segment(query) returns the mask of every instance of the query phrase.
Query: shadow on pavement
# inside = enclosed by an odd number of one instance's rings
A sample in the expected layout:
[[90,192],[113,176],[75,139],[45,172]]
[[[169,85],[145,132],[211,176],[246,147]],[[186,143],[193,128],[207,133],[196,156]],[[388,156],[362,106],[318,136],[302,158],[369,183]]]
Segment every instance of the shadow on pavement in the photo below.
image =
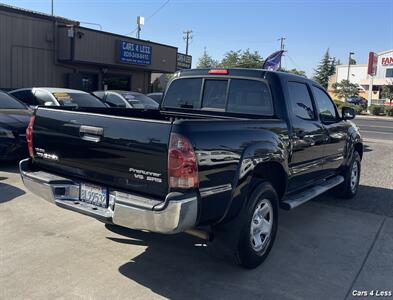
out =
[[[150,289],[154,292],[166,298],[173,299],[195,299],[204,298],[217,299],[221,298],[223,294],[227,294],[226,285],[230,282],[246,282],[244,276],[247,275],[247,271],[220,259],[212,256],[205,243],[197,238],[185,234],[167,235],[138,231],[107,224],[106,228],[115,233],[123,236],[126,238],[119,238],[107,237],[112,241],[128,245],[147,246],[145,252],[119,267],[119,272],[126,277]],[[240,289],[235,294],[237,299],[241,298],[245,291]],[[204,287],[209,286],[209,291],[204,290],[201,286],[202,282]],[[209,283],[209,278],[214,278],[215,284]],[[217,285],[217,281],[223,283]],[[250,295],[248,292],[246,296]]]
[[13,200],[13,199],[22,195],[25,194],[25,191],[11,185],[3,183],[0,183],[0,204]]
[[393,217],[393,189],[382,188],[370,186],[360,185],[357,194],[354,198],[350,199],[342,199],[333,197],[332,193],[327,193],[315,199],[314,201],[330,205],[347,208],[360,211],[391,217]]
[[369,146],[370,145],[365,144],[364,145],[363,151],[366,152],[370,152],[374,150]]
[[19,173],[19,161],[9,161],[3,162],[5,161],[0,161],[0,172],[17,173]]

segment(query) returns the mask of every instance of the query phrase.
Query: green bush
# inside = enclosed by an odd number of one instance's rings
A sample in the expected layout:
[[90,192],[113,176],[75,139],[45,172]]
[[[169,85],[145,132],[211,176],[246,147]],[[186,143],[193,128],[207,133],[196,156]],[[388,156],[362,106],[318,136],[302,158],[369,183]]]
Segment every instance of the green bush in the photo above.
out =
[[372,115],[380,115],[384,113],[385,109],[384,110],[384,105],[371,105],[370,107],[370,111]]
[[341,108],[345,103],[339,100],[334,100],[334,102],[338,109],[342,109]]
[[385,108],[385,112],[387,116],[393,116],[393,106],[386,106]]

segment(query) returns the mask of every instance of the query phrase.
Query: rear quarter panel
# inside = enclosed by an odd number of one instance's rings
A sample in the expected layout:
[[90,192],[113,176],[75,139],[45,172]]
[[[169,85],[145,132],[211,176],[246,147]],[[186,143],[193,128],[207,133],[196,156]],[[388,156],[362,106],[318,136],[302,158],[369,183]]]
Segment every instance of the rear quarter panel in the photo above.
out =
[[276,119],[242,120],[238,119],[222,120],[190,120],[178,121],[174,124],[173,131],[188,137],[193,145],[197,156],[201,199],[199,225],[210,224],[221,220],[231,209],[231,214],[237,214],[247,194],[253,171],[257,165],[266,161],[277,161],[285,167],[287,163],[288,131],[286,122]]

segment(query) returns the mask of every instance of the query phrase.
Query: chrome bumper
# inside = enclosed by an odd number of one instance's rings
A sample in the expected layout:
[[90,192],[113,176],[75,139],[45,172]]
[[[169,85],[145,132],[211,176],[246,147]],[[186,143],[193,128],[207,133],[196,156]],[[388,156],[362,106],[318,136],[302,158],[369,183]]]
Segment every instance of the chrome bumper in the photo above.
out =
[[197,193],[169,193],[164,201],[121,192],[112,189],[109,194],[109,204],[108,208],[101,208],[79,201],[79,183],[73,180],[42,171],[35,171],[31,169],[31,159],[24,159],[19,164],[20,172],[24,185],[33,193],[44,199],[61,207],[94,217],[103,221],[110,222],[115,224],[133,229],[137,229],[169,234],[181,232],[195,227],[197,219],[198,205]]

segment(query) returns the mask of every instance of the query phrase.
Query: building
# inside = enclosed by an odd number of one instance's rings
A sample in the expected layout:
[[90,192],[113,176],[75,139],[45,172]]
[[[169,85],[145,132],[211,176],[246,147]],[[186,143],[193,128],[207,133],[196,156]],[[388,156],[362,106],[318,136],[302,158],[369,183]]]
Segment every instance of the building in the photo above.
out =
[[[364,97],[368,99],[368,93],[370,81],[370,78],[368,74],[368,64],[367,63],[361,64],[350,65],[348,74],[348,65],[336,65],[336,74],[332,76],[329,80],[329,86],[328,90],[332,93],[332,84],[336,82],[340,82],[349,78],[349,81],[359,86],[359,94]],[[387,85],[393,85],[393,49],[388,50],[377,53],[378,57],[377,70],[376,74],[373,79],[373,88],[372,99],[377,101],[380,97],[380,91],[382,86]]]
[[184,55],[179,54],[176,47],[161,44],[83,27],[76,21],[0,4],[0,88],[5,90],[26,87],[42,86],[74,88],[89,91],[101,89],[119,89],[146,92],[150,91],[152,73],[172,73],[176,71],[178,57],[184,60]]

